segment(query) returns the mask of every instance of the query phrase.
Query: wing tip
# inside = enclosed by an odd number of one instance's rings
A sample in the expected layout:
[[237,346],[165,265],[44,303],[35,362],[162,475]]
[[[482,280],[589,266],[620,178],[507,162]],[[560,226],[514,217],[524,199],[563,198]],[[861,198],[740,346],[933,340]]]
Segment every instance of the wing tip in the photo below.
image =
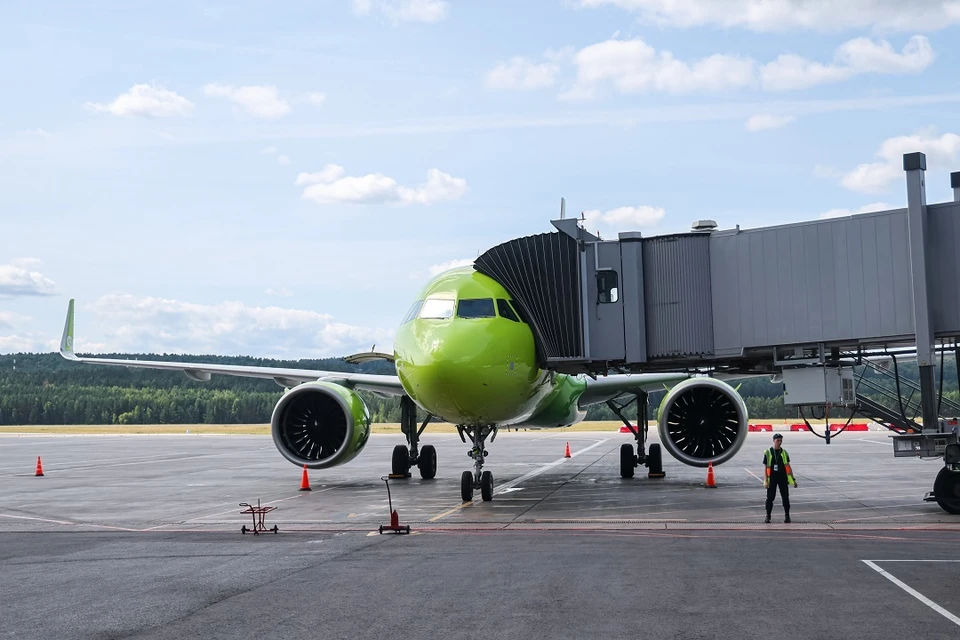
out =
[[74,338],[74,329],[75,301],[72,297],[69,301],[67,313],[60,345],[60,355],[66,359],[73,360],[78,359],[73,350]]

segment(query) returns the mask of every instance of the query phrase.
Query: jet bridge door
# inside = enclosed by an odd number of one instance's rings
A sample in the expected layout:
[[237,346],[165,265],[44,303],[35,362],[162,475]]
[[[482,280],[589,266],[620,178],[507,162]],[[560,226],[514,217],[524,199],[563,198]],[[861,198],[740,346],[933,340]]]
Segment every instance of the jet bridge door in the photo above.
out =
[[587,342],[585,346],[589,360],[603,362],[622,362],[625,358],[624,313],[625,292],[620,243],[616,241],[601,241],[587,245],[583,257],[587,264],[586,293],[584,301],[584,314],[587,331]]

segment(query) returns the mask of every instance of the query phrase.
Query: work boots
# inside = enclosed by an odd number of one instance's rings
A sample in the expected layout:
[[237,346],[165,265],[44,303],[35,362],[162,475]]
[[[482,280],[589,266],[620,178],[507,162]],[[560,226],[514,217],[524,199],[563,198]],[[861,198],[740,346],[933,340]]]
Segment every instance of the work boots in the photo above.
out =
[[771,514],[768,512],[766,515],[764,523],[770,523],[771,521]]

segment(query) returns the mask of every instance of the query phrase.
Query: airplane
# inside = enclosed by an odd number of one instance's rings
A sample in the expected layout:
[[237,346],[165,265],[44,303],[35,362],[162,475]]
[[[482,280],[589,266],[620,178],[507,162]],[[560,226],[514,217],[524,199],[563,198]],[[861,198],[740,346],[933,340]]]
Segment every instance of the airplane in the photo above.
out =
[[[623,421],[637,440],[637,450],[627,442],[620,449],[620,476],[632,478],[636,467],[645,464],[651,477],[663,477],[661,445],[655,442],[645,447],[648,425],[643,419],[635,426],[623,416],[622,409],[637,401],[638,416],[646,416],[648,393],[667,389],[656,416],[661,442],[671,455],[687,465],[704,467],[723,463],[734,456],[746,440],[748,415],[745,403],[737,391],[721,379],[682,372],[601,375],[570,375],[542,369],[538,366],[533,332],[504,286],[467,265],[438,274],[422,288],[396,332],[393,354],[368,352],[345,358],[352,363],[381,358],[394,361],[397,375],[367,374],[300,369],[83,357],[74,354],[74,300],[70,299],[59,354],[71,361],[99,365],[181,371],[193,381],[209,381],[214,374],[272,379],[286,389],[271,414],[271,434],[280,454],[295,465],[321,470],[343,464],[357,457],[369,439],[371,421],[369,411],[356,390],[401,398],[401,429],[407,444],[394,447],[391,464],[393,476],[409,477],[414,465],[424,480],[435,478],[438,459],[434,445],[419,446],[420,436],[433,418],[455,424],[462,441],[470,445],[474,468],[461,474],[461,499],[470,502],[478,488],[484,501],[492,500],[494,488],[493,472],[481,469],[487,456],[486,440],[494,441],[500,427],[559,428],[582,422],[590,405],[606,402]],[[416,407],[426,413],[426,419],[418,426]]]

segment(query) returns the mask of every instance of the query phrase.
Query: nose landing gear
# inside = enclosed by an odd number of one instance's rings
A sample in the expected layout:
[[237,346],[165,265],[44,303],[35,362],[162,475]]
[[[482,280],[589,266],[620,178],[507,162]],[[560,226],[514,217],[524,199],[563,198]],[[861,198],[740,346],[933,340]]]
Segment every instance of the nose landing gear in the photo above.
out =
[[497,426],[456,425],[462,441],[466,443],[468,435],[473,444],[473,448],[466,455],[474,460],[474,471],[464,471],[461,476],[461,497],[464,502],[472,501],[475,489],[480,489],[482,501],[492,501],[494,484],[493,474],[489,471],[482,471],[484,460],[488,453],[484,446],[485,439],[490,435],[492,443],[497,433]]

